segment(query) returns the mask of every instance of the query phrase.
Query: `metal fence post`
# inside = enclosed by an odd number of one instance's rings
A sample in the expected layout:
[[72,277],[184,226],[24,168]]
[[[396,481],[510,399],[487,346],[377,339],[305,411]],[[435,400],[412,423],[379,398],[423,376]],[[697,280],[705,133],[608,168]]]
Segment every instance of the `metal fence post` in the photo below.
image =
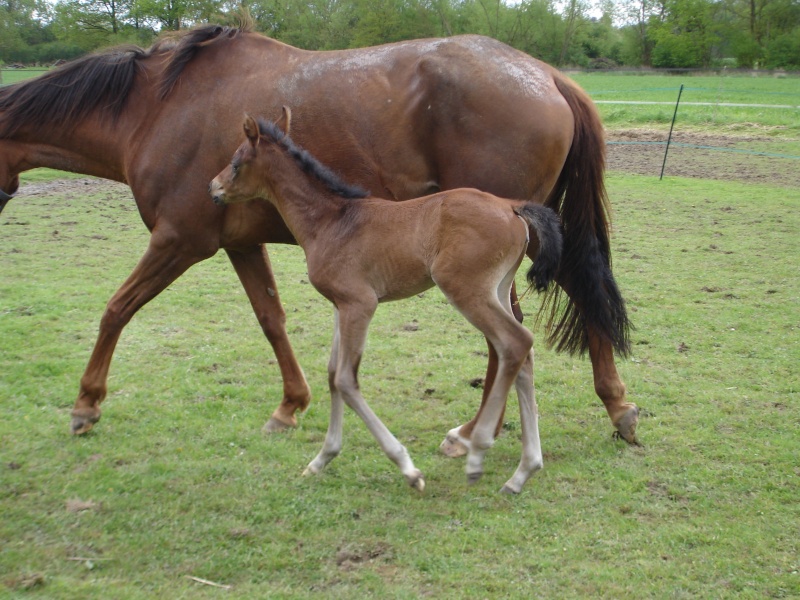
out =
[[667,142],[660,176],[659,180],[663,179],[668,150],[670,145],[671,139],[676,118],[679,104],[682,93],[684,86],[685,85],[681,84],[675,108]]

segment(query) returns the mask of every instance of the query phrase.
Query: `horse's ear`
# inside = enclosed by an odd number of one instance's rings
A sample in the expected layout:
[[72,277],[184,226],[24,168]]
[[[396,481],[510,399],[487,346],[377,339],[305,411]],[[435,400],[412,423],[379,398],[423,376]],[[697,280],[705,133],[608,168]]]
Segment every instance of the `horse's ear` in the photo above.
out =
[[283,131],[285,135],[289,135],[291,124],[291,109],[287,106],[283,105],[282,108],[282,115],[275,124]]
[[259,136],[259,129],[258,125],[253,117],[246,113],[243,127],[245,134],[252,145],[255,146],[258,144]]

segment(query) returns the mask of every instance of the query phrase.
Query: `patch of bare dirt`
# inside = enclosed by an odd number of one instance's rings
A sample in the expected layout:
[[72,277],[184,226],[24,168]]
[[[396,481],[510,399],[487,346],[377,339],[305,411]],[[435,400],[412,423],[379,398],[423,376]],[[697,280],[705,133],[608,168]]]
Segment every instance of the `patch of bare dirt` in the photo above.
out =
[[[743,153],[743,149],[759,151],[775,139],[766,136],[750,135],[728,135],[724,134],[676,131],[673,135],[667,158],[664,175],[696,178],[741,181],[793,187],[800,187],[800,161],[796,159]],[[663,164],[667,134],[661,130],[639,129],[607,130],[607,164],[609,170],[658,177]],[[687,144],[704,148],[684,147],[679,144]]]
[[126,185],[116,182],[102,179],[87,177],[88,178],[68,179],[59,179],[43,182],[31,183],[27,184],[23,182],[20,187],[17,193],[18,197],[44,197],[52,195],[56,195],[81,193],[92,193],[108,189],[127,189]]

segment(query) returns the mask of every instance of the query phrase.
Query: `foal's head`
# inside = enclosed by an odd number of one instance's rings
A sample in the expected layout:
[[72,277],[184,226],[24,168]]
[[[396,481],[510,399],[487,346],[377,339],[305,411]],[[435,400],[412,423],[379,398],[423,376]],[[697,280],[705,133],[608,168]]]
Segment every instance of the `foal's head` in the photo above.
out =
[[334,195],[349,199],[366,197],[369,193],[358,187],[349,185],[305,150],[296,146],[289,136],[291,117],[290,109],[284,106],[281,118],[274,123],[246,115],[243,127],[247,139],[236,151],[231,162],[211,183],[209,191],[215,203],[224,204],[246,201],[255,198],[274,199],[274,186],[276,181],[291,178],[305,178],[319,183],[326,190]]
[[246,114],[243,126],[246,139],[235,152],[229,165],[212,180],[209,191],[214,202],[219,205],[241,202],[259,197],[270,198],[272,191],[269,187],[269,179],[266,175],[270,165],[270,150],[275,151],[272,143],[261,143],[261,127],[268,127],[270,136],[275,142],[287,137],[290,128],[291,110],[284,106],[282,117],[275,123],[262,122],[260,126],[252,116]]

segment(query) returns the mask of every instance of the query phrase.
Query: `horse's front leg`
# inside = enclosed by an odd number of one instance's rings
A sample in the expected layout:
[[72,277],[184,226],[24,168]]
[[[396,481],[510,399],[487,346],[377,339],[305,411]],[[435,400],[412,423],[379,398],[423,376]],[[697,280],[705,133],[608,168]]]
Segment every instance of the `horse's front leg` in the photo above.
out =
[[213,251],[209,248],[202,254],[194,248],[190,249],[184,246],[173,236],[153,233],[147,250],[129,277],[108,303],[100,324],[99,334],[86,369],[81,379],[79,394],[72,411],[71,430],[74,435],[88,432],[101,417],[100,405],[107,394],[107,378],[114,350],[124,327],[141,307],[156,296],[174,281],[192,265],[212,255]]
[[283,399],[261,431],[268,433],[279,431],[297,426],[296,412],[305,410],[310,402],[310,389],[300,366],[295,356],[286,331],[286,316],[281,303],[268,255],[264,246],[256,246],[244,251],[227,250],[227,253],[246,292],[260,325],[275,353],[283,380]]
[[338,323],[338,311],[334,308],[334,333],[331,353],[328,365],[328,377],[331,400],[331,408],[330,419],[323,447],[315,458],[309,464],[303,473],[304,476],[320,473],[341,451],[343,436],[343,417],[344,401],[335,384],[336,371],[338,364],[340,338]]
[[345,403],[357,413],[387,455],[399,468],[409,485],[419,491],[423,491],[425,486],[423,475],[414,465],[406,448],[398,441],[367,404],[360,391],[357,378],[358,369],[366,340],[368,326],[377,305],[376,299],[374,302],[360,302],[356,304],[339,305],[339,355],[333,384]]

